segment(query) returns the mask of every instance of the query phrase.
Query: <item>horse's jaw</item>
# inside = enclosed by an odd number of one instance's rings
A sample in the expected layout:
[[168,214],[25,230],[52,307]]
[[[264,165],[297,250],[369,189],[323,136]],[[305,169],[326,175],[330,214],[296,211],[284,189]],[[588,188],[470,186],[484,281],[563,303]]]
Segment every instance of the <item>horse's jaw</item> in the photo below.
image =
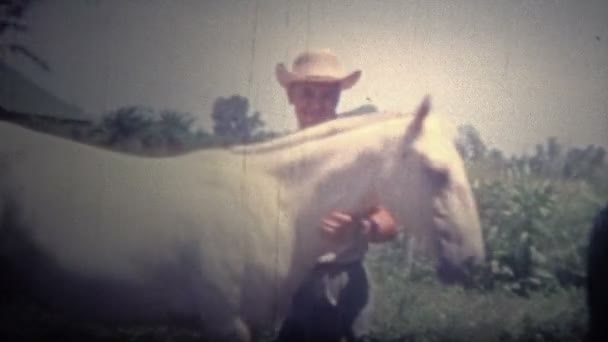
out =
[[409,204],[400,211],[394,208],[394,202],[388,209],[396,214],[398,223],[403,223],[402,229],[406,234],[414,237],[416,242],[416,252],[438,260],[437,269],[440,279],[449,283],[465,281],[465,276],[470,266],[481,262],[484,258],[483,242],[480,223],[477,208],[469,185],[465,177],[453,172],[450,183],[443,188],[431,190],[434,184],[425,181],[423,177],[416,179],[413,183],[425,184],[409,190],[417,197],[405,196],[400,200]]
[[454,191],[453,195],[438,199],[435,203],[433,222],[439,241],[438,245],[442,254],[446,257],[450,258],[454,263],[463,263],[469,260],[476,263],[482,261],[485,256],[483,245],[483,239],[481,233],[481,228],[477,208],[470,192],[464,188],[458,187]]

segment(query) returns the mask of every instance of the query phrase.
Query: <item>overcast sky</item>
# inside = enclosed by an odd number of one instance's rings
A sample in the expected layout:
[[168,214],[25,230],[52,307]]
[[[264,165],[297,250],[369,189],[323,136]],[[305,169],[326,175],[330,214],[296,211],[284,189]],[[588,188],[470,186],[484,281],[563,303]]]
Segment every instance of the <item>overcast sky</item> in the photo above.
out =
[[435,114],[453,120],[456,124],[471,123],[479,129],[488,144],[510,152],[529,150],[551,135],[568,144],[600,144],[608,147],[608,1],[489,1],[485,0],[439,1],[330,1],[326,0],[190,1],[133,0],[129,1],[93,0],[43,1],[30,12],[31,32],[21,40],[50,64],[52,71],[46,74],[20,58],[10,57],[9,63],[56,95],[94,115],[126,105],[145,105],[157,109],[172,109],[194,113],[203,125],[209,128],[212,103],[218,96],[243,95],[249,99],[253,108],[260,111],[269,128],[280,130],[295,129],[295,120],[282,90],[274,78],[274,67],[278,61],[290,64],[297,53],[306,48],[331,48],[339,57],[347,70],[362,69],[363,77],[353,89],[344,93],[339,109],[346,110],[371,102],[381,109],[411,111],[426,93],[433,97]]

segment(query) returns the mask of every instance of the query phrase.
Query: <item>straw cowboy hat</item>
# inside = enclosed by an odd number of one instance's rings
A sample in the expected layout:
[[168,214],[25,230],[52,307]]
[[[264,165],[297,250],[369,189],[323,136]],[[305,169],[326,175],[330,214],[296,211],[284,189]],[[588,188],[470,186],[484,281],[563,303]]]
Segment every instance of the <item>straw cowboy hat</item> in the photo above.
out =
[[320,50],[301,53],[293,62],[292,71],[287,70],[283,63],[277,64],[275,72],[278,81],[283,88],[288,88],[289,84],[293,82],[336,82],[340,84],[341,90],[345,90],[354,86],[361,76],[361,71],[357,70],[349,74],[344,72],[336,56],[328,50]]

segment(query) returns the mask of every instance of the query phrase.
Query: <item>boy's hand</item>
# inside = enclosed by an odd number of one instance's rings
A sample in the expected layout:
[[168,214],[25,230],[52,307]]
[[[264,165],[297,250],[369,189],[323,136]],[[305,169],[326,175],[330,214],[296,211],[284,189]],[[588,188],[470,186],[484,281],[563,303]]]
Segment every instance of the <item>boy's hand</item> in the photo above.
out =
[[397,233],[395,220],[389,212],[382,207],[377,207],[367,213],[364,218],[368,223],[366,226],[365,222],[360,222],[351,215],[343,212],[337,211],[332,212],[322,220],[322,233],[328,238],[334,241],[341,241],[352,233],[354,229],[364,229],[363,233],[368,236],[370,242],[383,242],[391,240],[395,237]]
[[330,239],[335,241],[339,241],[343,239],[352,233],[354,229],[358,228],[359,222],[355,222],[352,216],[346,213],[338,211],[334,211],[331,213],[322,220],[322,233]]

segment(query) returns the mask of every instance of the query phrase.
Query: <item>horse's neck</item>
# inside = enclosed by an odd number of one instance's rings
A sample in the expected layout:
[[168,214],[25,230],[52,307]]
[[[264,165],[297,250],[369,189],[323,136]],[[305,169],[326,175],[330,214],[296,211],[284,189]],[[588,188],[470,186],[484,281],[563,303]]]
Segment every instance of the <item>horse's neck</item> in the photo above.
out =
[[264,153],[242,154],[240,158],[246,158],[248,165],[267,174],[276,187],[276,196],[271,200],[280,215],[281,227],[288,230],[287,234],[293,237],[295,242],[294,261],[304,269],[312,265],[319,256],[326,252],[337,251],[351,241],[345,241],[338,244],[326,241],[319,232],[322,218],[336,210],[356,214],[378,203],[376,196],[376,182],[387,163],[385,155],[396,135],[401,132],[403,125],[392,121],[385,124],[375,124],[320,139]]
[[353,202],[351,198],[360,198],[373,187],[374,180],[378,177],[385,158],[387,142],[394,134],[394,125],[373,125],[366,128],[361,128],[356,131],[344,133],[316,142],[312,142],[278,152],[270,153],[264,157],[269,172],[274,175],[287,191],[292,191],[296,197],[300,198],[307,193],[314,196],[316,201],[324,201],[339,207],[345,206],[337,209],[350,209],[358,204]]
[[[286,154],[285,159],[275,161],[274,167],[270,168],[280,187],[282,208],[290,219],[296,230],[297,245],[308,247],[297,249],[296,258],[306,263],[316,259],[319,255],[336,247],[326,241],[322,240],[319,230],[321,220],[332,211],[336,210],[354,213],[375,204],[374,191],[374,180],[378,173],[381,166],[379,149],[380,144],[367,143],[363,153],[353,141],[334,139],[333,144],[328,144],[320,151],[292,151]],[[300,156],[294,159],[293,155]]]

